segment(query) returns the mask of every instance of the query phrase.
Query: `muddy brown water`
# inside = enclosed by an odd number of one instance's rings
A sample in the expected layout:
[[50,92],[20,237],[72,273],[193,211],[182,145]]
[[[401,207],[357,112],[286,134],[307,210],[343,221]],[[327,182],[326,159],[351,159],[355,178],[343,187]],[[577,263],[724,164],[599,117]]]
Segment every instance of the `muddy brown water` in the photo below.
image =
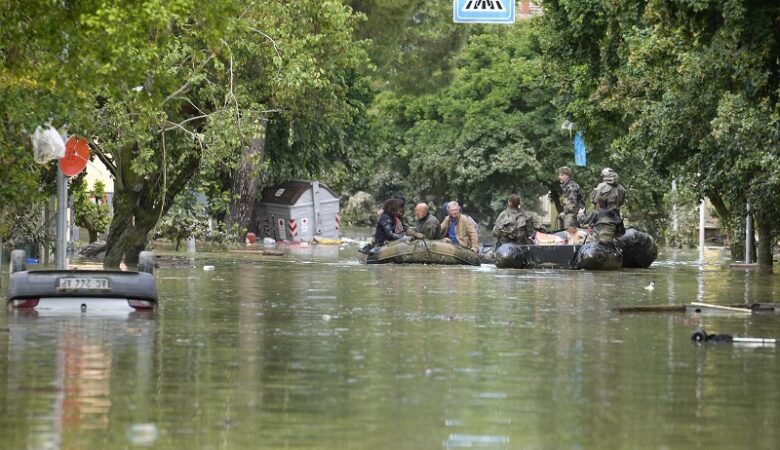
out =
[[[0,314],[0,448],[19,448],[302,449],[369,449],[496,448],[540,449],[727,448],[776,449],[780,443],[780,370],[775,346],[693,345],[689,336],[698,329],[744,336],[780,338],[780,315],[615,314],[611,309],[620,306],[709,302],[723,305],[778,301],[777,276],[730,269],[720,249],[708,250],[704,265],[695,261],[697,253],[663,251],[651,269],[602,272],[498,269],[491,267],[360,265],[355,247],[317,246],[286,251],[284,256],[266,256],[257,251],[199,254],[194,258],[164,258],[157,275],[161,304],[154,314],[126,314],[108,317]],[[2,294],[9,278],[2,275]]]

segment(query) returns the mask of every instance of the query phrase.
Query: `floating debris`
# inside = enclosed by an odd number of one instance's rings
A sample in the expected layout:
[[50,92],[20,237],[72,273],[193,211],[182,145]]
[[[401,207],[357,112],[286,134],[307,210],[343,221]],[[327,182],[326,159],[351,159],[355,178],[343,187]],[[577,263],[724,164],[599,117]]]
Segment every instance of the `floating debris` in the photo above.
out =
[[613,308],[613,311],[619,313],[686,313],[703,314],[726,315],[748,315],[754,312],[776,312],[775,307],[770,307],[765,304],[725,306],[705,303],[694,302],[689,304],[675,305],[640,305],[620,307]]
[[726,334],[707,334],[704,330],[700,330],[693,333],[691,337],[692,340],[697,343],[705,343],[709,342],[716,343],[733,344],[731,343],[741,344],[764,345],[769,345],[774,346],[777,340],[772,338],[762,338],[738,337]]
[[138,423],[130,426],[127,432],[128,438],[133,445],[150,446],[154,444],[159,435],[159,431],[157,427],[154,423]]

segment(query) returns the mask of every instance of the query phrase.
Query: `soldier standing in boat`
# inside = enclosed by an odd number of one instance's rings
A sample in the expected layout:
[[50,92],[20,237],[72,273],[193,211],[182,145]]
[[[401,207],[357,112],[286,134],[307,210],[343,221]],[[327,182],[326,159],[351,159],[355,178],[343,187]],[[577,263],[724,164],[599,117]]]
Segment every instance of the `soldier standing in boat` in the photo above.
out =
[[602,181],[591,193],[590,197],[591,201],[594,206],[594,212],[587,218],[581,217],[581,222],[592,225],[599,242],[606,244],[613,242],[615,238],[624,234],[625,230],[621,214],[620,213],[620,208],[625,202],[625,190],[623,186],[618,183],[618,174],[610,168],[604,168],[601,173]]
[[460,206],[456,201],[452,201],[447,205],[448,215],[442,222],[440,226],[440,231],[445,239],[452,243],[469,249],[476,253],[478,250],[478,235],[475,225],[475,221],[465,214],[461,213]]
[[576,181],[572,179],[572,172],[569,167],[563,166],[558,169],[558,177],[562,192],[560,198],[560,202],[563,209],[559,217],[562,221],[562,227],[565,229],[574,228],[578,228],[580,225],[577,219],[578,211],[585,209],[585,204],[582,190]]
[[511,194],[508,199],[507,204],[507,209],[500,213],[495,223],[492,234],[496,239],[496,248],[505,243],[511,243],[521,245],[528,245],[533,244],[533,237],[536,231],[534,221],[531,214],[521,209],[521,199],[519,195],[515,194]]

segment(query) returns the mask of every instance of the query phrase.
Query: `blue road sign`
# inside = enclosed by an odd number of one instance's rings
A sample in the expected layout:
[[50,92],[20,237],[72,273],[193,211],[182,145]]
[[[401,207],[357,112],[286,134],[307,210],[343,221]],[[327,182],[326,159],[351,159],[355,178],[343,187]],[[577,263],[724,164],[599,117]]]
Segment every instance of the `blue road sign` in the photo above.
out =
[[453,21],[457,23],[489,23],[510,24],[515,22],[515,0],[453,0]]

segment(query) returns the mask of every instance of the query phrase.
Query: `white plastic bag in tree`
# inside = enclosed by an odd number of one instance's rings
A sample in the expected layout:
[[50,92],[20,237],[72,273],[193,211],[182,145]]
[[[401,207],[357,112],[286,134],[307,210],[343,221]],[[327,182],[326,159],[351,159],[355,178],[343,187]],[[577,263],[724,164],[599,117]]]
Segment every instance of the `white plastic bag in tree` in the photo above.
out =
[[65,151],[65,143],[57,130],[50,126],[42,127],[38,126],[31,137],[34,151],[34,157],[37,162],[41,164],[51,160],[64,157]]

